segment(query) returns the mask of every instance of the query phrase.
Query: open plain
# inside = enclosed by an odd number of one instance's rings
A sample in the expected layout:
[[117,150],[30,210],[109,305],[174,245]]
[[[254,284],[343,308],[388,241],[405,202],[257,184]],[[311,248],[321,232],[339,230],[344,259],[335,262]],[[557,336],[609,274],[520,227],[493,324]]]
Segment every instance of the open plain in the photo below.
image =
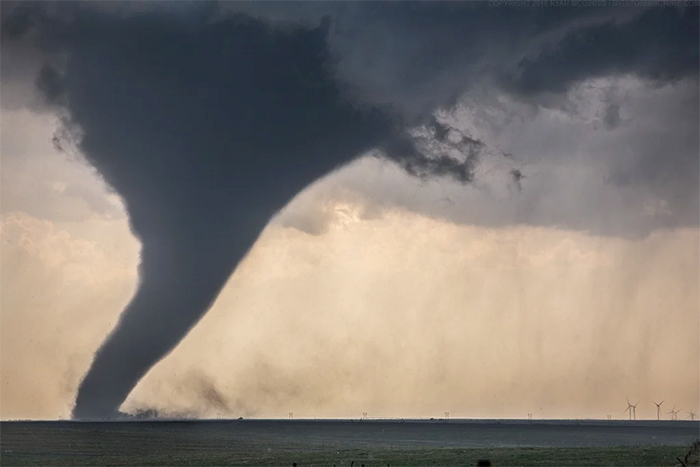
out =
[[145,466],[166,465],[219,465],[304,466],[313,465],[362,466],[411,466],[426,465],[459,466],[476,465],[479,459],[489,459],[494,466],[564,465],[673,466],[679,464],[675,457],[682,457],[700,433],[700,423],[687,421],[589,421],[441,420],[223,420],[189,421],[82,422],[62,421],[4,422],[0,425],[0,464],[4,466],[133,465]]

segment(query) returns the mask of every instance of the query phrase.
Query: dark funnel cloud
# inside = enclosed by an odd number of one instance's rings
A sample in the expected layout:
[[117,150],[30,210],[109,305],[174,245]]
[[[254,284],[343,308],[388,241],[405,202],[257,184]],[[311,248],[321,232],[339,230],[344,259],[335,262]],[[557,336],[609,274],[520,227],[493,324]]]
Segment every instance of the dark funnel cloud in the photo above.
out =
[[238,16],[218,21],[179,22],[154,12],[119,19],[75,9],[68,29],[53,31],[69,53],[61,69],[44,67],[39,84],[50,100],[65,107],[72,125],[80,126],[79,148],[125,201],[133,231],[142,243],[138,290],[114,330],[96,354],[91,367],[80,386],[73,414],[80,419],[112,416],[142,376],[162,357],[171,351],[209,308],[235,267],[251,247],[270,217],[306,185],[385,139],[392,132],[389,116],[370,108],[356,108],[344,101],[332,78],[325,43],[326,27],[278,31],[248,17]]
[[[43,62],[37,82],[47,104],[64,114],[65,130],[55,141],[59,148],[73,142],[126,203],[132,230],[142,243],[138,290],[98,352],[78,391],[73,417],[82,419],[112,417],[140,379],[182,339],[210,307],[238,263],[243,258],[271,217],[299,192],[315,180],[368,151],[378,150],[418,177],[447,176],[464,183],[472,180],[485,144],[432,118],[433,111],[453,104],[472,82],[485,79],[509,93],[529,98],[540,93],[560,91],[588,77],[611,73],[636,73],[648,79],[669,80],[697,72],[697,10],[662,10],[663,15],[606,9],[505,9],[449,3],[340,4],[304,3],[305,22],[285,4],[269,3],[19,3],[2,3],[3,49],[32,46]],[[3,77],[23,75],[3,62]],[[511,173],[518,184],[525,175],[519,171]],[[695,34],[694,46],[686,41]]]

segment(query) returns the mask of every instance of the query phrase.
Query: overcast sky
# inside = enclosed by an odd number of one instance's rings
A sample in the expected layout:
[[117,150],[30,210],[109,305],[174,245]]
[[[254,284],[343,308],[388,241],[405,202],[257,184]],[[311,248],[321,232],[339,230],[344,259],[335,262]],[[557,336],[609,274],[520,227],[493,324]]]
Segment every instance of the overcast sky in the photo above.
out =
[[[392,120],[398,114],[414,150],[409,155],[384,142],[386,117],[367,112],[348,121],[336,103],[324,116],[331,134],[334,122],[352,121],[356,129],[337,133],[334,144],[299,142],[295,148],[353,148],[357,160],[338,151],[341,169],[312,171],[305,155],[276,156],[273,143],[264,147],[271,164],[295,168],[295,156],[310,168],[295,173],[299,183],[267,178],[237,202],[220,188],[206,221],[229,229],[231,210],[268,209],[289,193],[300,192],[273,217],[208,312],[171,353],[153,367],[130,394],[121,410],[153,408],[171,414],[285,417],[290,410],[300,417],[399,416],[510,417],[624,417],[625,398],[641,400],[639,417],[656,416],[651,399],[694,410],[700,398],[700,258],[698,222],[698,10],[555,9],[548,11],[473,12],[454,6],[402,8],[381,5],[309,4],[294,10],[286,4],[228,4],[212,14],[188,4],[85,7],[75,14],[76,36],[56,47],[74,60],[57,64],[54,52],[24,38],[3,41],[1,105],[2,300],[0,413],[3,419],[70,417],[78,387],[95,354],[137,289],[140,242],[149,242],[153,212],[181,212],[165,193],[187,192],[198,199],[205,182],[192,186],[163,181],[170,172],[144,165],[145,181],[119,170],[138,165],[139,145],[160,151],[172,143],[155,138],[161,117],[144,104],[143,116],[133,112],[128,96],[114,101],[106,76],[129,80],[130,93],[162,85],[162,100],[185,84],[132,66],[129,60],[97,63],[100,56],[129,57],[130,45],[109,35],[120,27],[139,28],[153,23],[179,41],[178,31],[212,15],[220,22],[242,10],[273,31],[311,28],[311,36],[278,36],[301,54],[316,43],[315,28],[330,14],[324,44],[334,66],[333,87],[308,94],[350,100],[355,107],[389,109]],[[182,147],[195,148],[198,134],[204,147],[219,150],[227,140],[188,118],[173,117],[173,127],[183,128]],[[273,119],[262,112],[266,138],[298,143],[275,125],[296,119],[301,133],[311,135],[316,116],[281,112]],[[197,113],[195,95],[166,108],[230,124],[241,112]],[[82,127],[85,141],[63,140],[61,152],[53,141],[67,115]],[[47,99],[46,62],[65,74],[60,89]],[[51,36],[61,20],[42,11],[36,27]],[[326,75],[309,64],[303,71],[326,87]],[[129,208],[138,209],[145,220],[130,221]],[[177,52],[173,64],[198,56]],[[259,55],[274,65],[278,50]],[[125,163],[109,165],[131,147]],[[248,161],[245,169],[260,176],[256,163]],[[158,225],[180,225],[165,215]],[[457,162],[433,161],[446,154]],[[437,130],[452,128],[442,140]]]

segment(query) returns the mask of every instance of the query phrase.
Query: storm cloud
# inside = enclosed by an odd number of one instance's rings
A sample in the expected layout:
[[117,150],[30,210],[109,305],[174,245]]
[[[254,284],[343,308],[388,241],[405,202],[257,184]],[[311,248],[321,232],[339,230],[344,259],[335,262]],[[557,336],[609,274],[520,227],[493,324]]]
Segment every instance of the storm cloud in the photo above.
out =
[[[100,348],[78,392],[74,415],[79,418],[112,416],[144,374],[173,349],[206,312],[233,271],[273,215],[310,183],[372,150],[393,161],[410,174],[423,179],[448,178],[461,183],[474,182],[486,158],[504,160],[498,171],[519,188],[530,180],[526,169],[513,165],[505,154],[449,120],[444,111],[457,110],[466,97],[487,85],[509,96],[514,107],[567,108],[566,93],[587,79],[628,74],[657,86],[698,79],[698,9],[491,8],[484,4],[421,3],[305,5],[301,13],[293,13],[288,4],[107,4],[3,4],[3,50],[15,51],[2,64],[4,84],[34,72],[45,105],[64,114],[65,132],[56,140],[59,145],[75,146],[125,202],[132,230],[142,243],[139,287],[114,330]],[[664,190],[680,176],[684,191],[670,191],[668,204],[681,207],[697,189],[698,163],[686,150],[671,154],[650,142],[630,164],[619,154],[611,155],[622,167],[607,183],[620,187],[640,182]],[[610,103],[603,120],[608,129],[616,129],[622,123],[619,104]],[[517,222],[556,223],[552,213],[533,210]],[[697,147],[697,130],[684,133],[686,149]],[[691,208],[682,221],[698,223]],[[20,50],[31,50],[35,59],[26,62]],[[688,110],[689,125],[697,121],[697,111]]]

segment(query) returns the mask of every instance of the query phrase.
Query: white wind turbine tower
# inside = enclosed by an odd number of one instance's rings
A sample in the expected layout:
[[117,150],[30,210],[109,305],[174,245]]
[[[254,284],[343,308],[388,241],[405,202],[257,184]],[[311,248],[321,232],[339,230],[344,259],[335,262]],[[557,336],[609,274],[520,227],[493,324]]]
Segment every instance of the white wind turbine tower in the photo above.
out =
[[657,420],[660,420],[660,408],[662,404],[663,404],[665,400],[663,400],[659,403],[654,402],[656,401],[651,401],[656,405],[657,409]]
[[675,404],[673,408],[669,413],[670,415],[671,413],[671,419],[673,420],[677,420],[677,415],[680,411],[682,409],[675,410]]
[[625,412],[629,412],[629,420],[632,420],[632,405],[629,401],[629,399],[627,399],[627,408],[625,411]]
[[636,407],[638,403],[632,404],[629,401],[629,399],[627,399],[628,408],[624,411],[629,411],[629,420],[636,420]]
[[696,412],[692,410],[691,410],[687,412],[688,414],[688,418],[691,418],[689,419],[694,420],[696,415]]

